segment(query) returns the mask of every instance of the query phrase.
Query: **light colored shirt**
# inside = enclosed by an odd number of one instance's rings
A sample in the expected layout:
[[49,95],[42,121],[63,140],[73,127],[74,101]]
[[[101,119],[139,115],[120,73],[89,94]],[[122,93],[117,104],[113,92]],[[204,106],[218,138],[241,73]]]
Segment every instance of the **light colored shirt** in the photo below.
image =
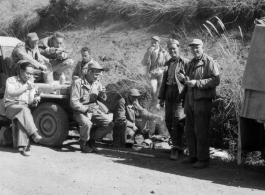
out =
[[[12,76],[14,77],[9,77],[6,82],[6,86],[4,98],[5,107],[6,107],[11,103],[20,101],[23,102],[27,104],[29,103],[29,96],[30,90],[28,90],[20,95],[16,97],[11,97],[10,94],[11,93],[16,90],[21,88],[28,84],[21,80],[22,79],[18,76]],[[26,82],[30,82],[32,81],[28,81]]]
[[167,83],[168,85],[172,85],[176,83],[175,72],[176,68],[178,64],[178,62],[171,62],[169,66],[168,72]]

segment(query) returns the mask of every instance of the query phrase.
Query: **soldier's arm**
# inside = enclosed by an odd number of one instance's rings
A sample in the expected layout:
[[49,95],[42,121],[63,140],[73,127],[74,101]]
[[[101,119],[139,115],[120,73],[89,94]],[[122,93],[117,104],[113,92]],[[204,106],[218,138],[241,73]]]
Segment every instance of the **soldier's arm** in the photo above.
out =
[[80,66],[79,64],[81,63],[79,61],[76,65],[72,75],[72,80],[75,80],[73,79],[74,77],[75,76],[80,77],[80,75],[78,75],[78,70]]
[[196,86],[201,89],[213,88],[214,87],[218,86],[220,83],[220,78],[219,67],[218,63],[211,59],[209,62],[209,65],[207,66],[208,70],[207,71],[210,76],[209,78],[198,80],[196,82]]
[[15,52],[19,59],[22,60],[26,60],[26,61],[31,63],[34,67],[35,69],[39,69],[42,64],[38,62],[38,61],[34,59],[29,55],[26,53],[25,46],[21,44],[19,45],[15,48]]
[[143,59],[141,63],[142,63],[142,65],[147,67],[147,72],[148,74],[150,69],[151,63],[151,55],[153,50],[151,49],[153,48],[149,48],[146,52]]
[[157,117],[158,116],[149,112],[145,109],[141,109],[143,110],[139,110],[139,117],[149,120],[155,120]]
[[81,103],[80,100],[81,96],[80,98],[80,92],[81,88],[80,83],[79,83],[75,81],[74,81],[71,86],[70,102],[70,106],[75,110],[80,112],[85,113],[87,112],[88,108]]
[[115,119],[114,119],[115,121],[113,122],[120,123],[121,123],[126,120],[126,116],[125,103],[123,99],[120,99],[116,104],[114,110]]

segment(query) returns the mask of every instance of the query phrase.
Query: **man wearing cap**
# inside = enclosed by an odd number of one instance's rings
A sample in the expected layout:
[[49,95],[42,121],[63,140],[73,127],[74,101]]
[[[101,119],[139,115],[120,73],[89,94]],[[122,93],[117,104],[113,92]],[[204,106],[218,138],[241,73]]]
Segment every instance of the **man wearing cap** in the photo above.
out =
[[[79,125],[80,129],[80,147],[83,152],[88,153],[95,152],[99,152],[95,146],[95,141],[99,141],[107,135],[111,131],[113,127],[112,118],[104,112],[100,110],[100,107],[98,99],[101,97],[106,96],[105,91],[105,87],[102,86],[98,78],[102,75],[103,68],[95,61],[94,61],[88,65],[88,70],[85,76],[81,78],[74,80],[71,86],[71,91],[70,104],[74,111],[74,117],[77,121]],[[96,127],[95,131],[91,131],[92,125]]]
[[166,62],[161,86],[158,97],[160,101],[160,106],[163,107],[165,103],[165,120],[168,131],[169,131],[173,147],[172,145],[170,160],[178,160],[178,153],[179,149],[182,149],[183,125],[179,122],[185,117],[183,109],[183,102],[181,96],[184,90],[184,76],[187,65],[189,60],[179,55],[179,42],[174,39],[170,39],[167,44],[168,49],[171,59]]
[[162,80],[163,70],[166,60],[167,62],[170,58],[170,57],[167,51],[161,47],[160,43],[160,39],[159,36],[155,36],[151,38],[151,45],[147,50],[141,63],[142,63],[143,66],[146,66],[146,73],[150,80],[152,88],[153,96],[153,101],[154,105],[159,107],[158,105],[157,98],[158,92],[161,85]]
[[22,63],[27,62],[31,63],[34,67],[34,76],[37,80],[39,79],[41,75],[41,71],[46,71],[47,67],[42,63],[49,60],[45,58],[45,57],[41,55],[39,50],[38,47],[38,43],[39,39],[36,33],[32,31],[32,33],[27,34],[27,38],[25,42],[26,43],[20,43],[13,49],[12,54],[12,59],[14,63],[11,69],[11,74],[14,75],[12,76],[17,75],[18,66]]
[[185,102],[184,110],[186,115],[185,130],[187,143],[189,151],[189,157],[184,159],[183,158],[183,163],[192,163],[194,168],[204,168],[208,166],[209,162],[209,146],[208,135],[210,123],[212,104],[212,99],[215,98],[216,92],[216,86],[218,86],[220,82],[220,78],[218,64],[210,57],[203,52],[203,42],[199,39],[193,39],[189,46],[194,57],[188,65],[186,72],[186,83],[188,87],[188,91],[186,95]]
[[42,55],[43,55],[49,59],[49,61],[52,65],[54,73],[54,77],[57,81],[59,78],[60,74],[70,68],[74,65],[74,61],[71,59],[69,59],[69,56],[72,51],[72,50],[67,49],[65,44],[64,43],[64,34],[59,32],[55,32],[53,36],[44,38],[40,40],[39,47]]
[[137,89],[131,89],[130,92],[123,97],[120,96],[120,99],[117,101],[110,104],[113,105],[113,109],[110,108],[110,110],[113,110],[113,121],[118,124],[120,124],[126,122],[127,126],[126,132],[128,138],[133,140],[134,138],[135,133],[145,134],[147,132],[142,132],[146,130],[147,129],[138,129],[136,122],[136,118],[143,118],[149,120],[154,120],[158,119],[160,121],[164,120],[163,119],[163,118],[157,115],[153,114],[149,112],[145,109],[141,107],[138,101],[138,97],[141,95]]

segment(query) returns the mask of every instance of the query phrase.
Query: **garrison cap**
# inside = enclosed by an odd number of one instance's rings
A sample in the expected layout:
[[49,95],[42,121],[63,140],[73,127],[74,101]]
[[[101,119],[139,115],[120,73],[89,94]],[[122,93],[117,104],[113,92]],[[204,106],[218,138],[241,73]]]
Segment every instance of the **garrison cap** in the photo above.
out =
[[198,39],[193,39],[193,40],[189,45],[189,46],[194,45],[202,45],[203,47],[203,43],[202,40]]
[[169,39],[167,43],[167,46],[174,44],[179,45],[179,42],[175,39]]
[[30,41],[35,41],[39,40],[39,39],[36,33],[34,32],[30,33],[28,33],[27,36],[27,40]]
[[92,62],[89,62],[88,66],[88,70],[93,69],[104,70],[104,68],[102,68],[99,64],[99,63],[94,60],[90,61]]
[[160,37],[158,36],[154,36],[151,38],[157,41],[160,42]]
[[136,96],[137,97],[141,95],[139,92],[139,90],[135,89],[131,89],[130,92],[131,97],[132,96]]

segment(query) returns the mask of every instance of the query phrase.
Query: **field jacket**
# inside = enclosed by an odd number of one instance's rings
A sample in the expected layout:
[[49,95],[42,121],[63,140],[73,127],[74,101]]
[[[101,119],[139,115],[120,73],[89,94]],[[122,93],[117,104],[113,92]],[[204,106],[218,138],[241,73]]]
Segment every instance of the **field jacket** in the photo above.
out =
[[44,62],[45,58],[40,53],[39,49],[37,48],[32,49],[25,43],[20,43],[13,49],[12,53],[12,57],[13,63],[18,63],[29,62],[33,65],[35,69],[39,69],[39,66]]
[[[53,37],[48,37],[41,39],[39,42],[39,46],[41,54],[46,57],[50,59],[57,59],[57,54],[55,53],[51,53],[50,54],[49,49],[52,47],[56,48],[55,47],[53,43]],[[67,59],[70,54],[72,50],[67,48],[65,44],[62,44],[61,48],[57,48],[63,51],[62,52],[66,54],[66,56],[63,60]]]
[[147,50],[141,63],[142,63],[143,66],[147,66],[148,72],[149,73],[154,70],[160,67],[163,67],[167,60],[168,61],[170,58],[170,56],[166,50],[160,47],[158,52],[156,54],[154,47],[149,47]]
[[[94,82],[90,85],[85,78],[81,78],[74,81],[71,86],[70,101],[70,106],[73,108],[74,112],[74,116],[78,113],[88,114],[89,116],[87,117],[91,117],[93,113],[94,112],[102,109],[103,104],[98,101],[99,97],[98,97],[101,92],[100,96],[105,96],[106,99],[106,94],[101,91],[100,93],[100,89],[102,89],[102,85],[98,80]],[[107,110],[102,111],[107,113]],[[105,105],[103,109],[107,109],[105,107]]]
[[216,85],[217,87],[220,83],[220,79],[219,66],[212,58],[205,54],[203,54],[202,58],[198,60],[197,61],[194,57],[188,65],[186,73],[190,80],[196,80],[196,86],[194,87],[189,87],[188,90],[188,94],[193,97],[192,98],[193,100],[206,99],[211,99],[215,98],[216,92]]
[[167,83],[168,75],[169,66],[173,65],[174,63],[178,63],[175,70],[175,79],[178,89],[180,95],[183,91],[184,87],[184,81],[179,81],[177,77],[177,75],[179,72],[185,75],[185,74],[189,61],[188,59],[181,56],[180,56],[179,60],[175,61],[175,60],[171,58],[170,60],[166,62],[164,71],[163,76],[162,83],[159,92],[158,99],[160,99],[165,100],[166,98]]
[[123,98],[123,97],[117,101],[115,107],[114,105],[113,121],[117,123],[122,122],[126,120],[127,122],[127,127],[133,128],[134,127],[136,118],[144,118],[148,120],[152,120],[156,119],[156,115],[153,114],[149,112],[145,109],[140,106],[138,102],[138,101],[133,105],[130,106],[128,103],[128,97]]

